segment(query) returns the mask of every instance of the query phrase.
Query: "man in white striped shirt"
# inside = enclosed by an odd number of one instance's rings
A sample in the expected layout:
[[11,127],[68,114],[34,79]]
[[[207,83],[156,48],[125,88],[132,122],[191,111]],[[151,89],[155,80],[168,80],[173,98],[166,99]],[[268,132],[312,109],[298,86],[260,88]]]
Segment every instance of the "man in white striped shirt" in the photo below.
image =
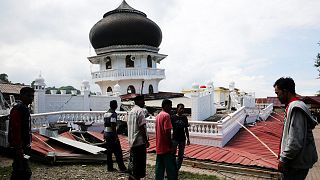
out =
[[135,105],[129,113],[128,116],[128,122],[127,120],[128,128],[128,138],[130,150],[130,154],[129,171],[130,174],[129,179],[139,179],[145,177],[146,173],[146,154],[147,150],[145,149],[149,147],[149,145],[146,126],[145,114],[143,108],[145,104],[143,95],[137,95],[134,99]]

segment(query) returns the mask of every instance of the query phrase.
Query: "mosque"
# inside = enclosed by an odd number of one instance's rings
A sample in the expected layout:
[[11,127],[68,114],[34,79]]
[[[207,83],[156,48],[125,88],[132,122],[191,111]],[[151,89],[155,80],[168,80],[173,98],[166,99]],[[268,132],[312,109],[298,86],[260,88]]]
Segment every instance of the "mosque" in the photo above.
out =
[[[121,102],[120,96],[130,94],[159,94],[159,82],[165,78],[165,70],[157,68],[158,63],[168,56],[158,52],[162,39],[162,32],[158,25],[148,18],[146,14],[131,7],[123,0],[119,7],[104,14],[102,19],[95,24],[90,31],[88,36],[97,56],[88,57],[89,62],[100,67],[98,72],[92,72],[92,79],[100,88],[102,96],[91,95],[89,81],[83,81],[80,94],[54,94],[45,94],[45,83],[42,77],[37,78],[35,82],[35,94],[34,105],[36,114],[32,114],[33,142],[33,150],[45,158],[55,161],[67,161],[76,157],[84,161],[101,159],[100,152],[106,150],[87,144],[83,146],[82,142],[87,141],[83,135],[75,137],[74,132],[70,131],[55,137],[49,137],[41,132],[47,131],[53,118],[59,123],[88,122],[98,124],[103,124],[103,115],[108,106],[108,102],[114,99]],[[279,141],[279,136],[267,134],[271,127],[279,133],[281,128],[278,122],[270,118],[273,108],[273,104],[266,104],[258,110],[254,100],[254,95],[238,93],[232,82],[229,90],[221,87],[214,89],[212,82],[207,82],[206,85],[192,84],[189,101],[191,105],[192,113],[189,130],[191,145],[187,147],[185,154],[186,158],[206,161],[208,166],[216,166],[216,162],[243,167],[255,168],[254,173],[261,169],[265,170],[268,177],[274,177],[278,174],[273,172],[276,168],[276,156],[277,148],[274,144]],[[216,104],[225,105],[230,104],[236,109],[215,122],[202,121],[217,113]],[[252,135],[240,129],[247,123],[255,124],[257,121],[264,121],[251,130],[262,138],[267,137],[266,142],[272,149],[262,147]],[[153,153],[155,149],[155,117],[148,117],[146,121],[151,144],[148,152]],[[0,146],[7,146],[7,122],[3,120],[3,131],[0,127]],[[76,149],[87,153],[79,155],[72,151],[67,155],[59,150],[64,147]],[[118,110],[118,120],[126,121],[127,112]],[[104,141],[101,133],[88,133],[98,141]],[[121,137],[121,145],[124,151],[128,151],[126,137]],[[53,147],[52,141],[57,142],[53,145],[62,144],[62,147]],[[237,134],[237,139],[233,137]],[[251,171],[247,169],[245,173]]]
[[167,55],[158,53],[162,38],[162,34],[161,30],[157,24],[148,18],[146,14],[131,7],[124,0],[119,7],[104,14],[102,19],[95,24],[90,31],[89,37],[92,45],[97,55],[96,56],[88,57],[90,63],[98,65],[100,69],[96,72],[92,72],[92,79],[100,88],[103,95],[112,93],[115,89],[119,90],[120,95],[127,94],[151,94],[159,92],[158,87],[160,81],[165,78],[165,70],[157,68],[157,66]]

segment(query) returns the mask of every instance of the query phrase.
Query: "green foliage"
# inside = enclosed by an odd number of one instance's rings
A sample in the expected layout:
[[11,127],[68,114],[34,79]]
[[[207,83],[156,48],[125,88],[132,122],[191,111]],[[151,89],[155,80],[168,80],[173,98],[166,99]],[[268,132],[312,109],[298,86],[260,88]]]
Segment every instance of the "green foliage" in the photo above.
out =
[[57,89],[54,85],[53,87],[47,87],[46,90],[46,94],[50,94],[50,90],[57,90],[57,94],[61,94],[60,90],[66,90],[67,95],[68,94],[71,94],[71,90],[77,90],[77,94],[81,93],[80,92],[80,90],[78,90],[72,86],[62,86],[58,88]]
[[200,180],[198,179],[205,180],[219,180],[219,178],[213,175],[207,175],[194,173],[181,171],[179,173],[179,179],[194,180]]
[[[320,53],[318,53],[316,57],[315,64],[314,65],[317,69],[319,73],[318,77],[319,76],[318,78],[320,78]],[[316,95],[319,96],[320,96],[320,90],[319,90]],[[320,45],[320,42],[317,44]]]
[[1,75],[0,73],[0,81],[4,82],[5,83],[10,83],[10,81],[8,79],[8,75],[6,73],[2,73]]
[[0,179],[4,179],[2,180],[8,179],[9,180],[11,175],[12,167],[10,166],[6,166],[8,167],[0,167]]
[[317,58],[315,61],[315,64],[314,65],[317,69],[319,73],[319,77],[320,75],[320,53],[318,53]]
[[[320,76],[320,53],[318,53],[316,57],[315,64],[314,65],[317,69],[319,73],[319,78]],[[317,44],[320,45],[320,43]]]

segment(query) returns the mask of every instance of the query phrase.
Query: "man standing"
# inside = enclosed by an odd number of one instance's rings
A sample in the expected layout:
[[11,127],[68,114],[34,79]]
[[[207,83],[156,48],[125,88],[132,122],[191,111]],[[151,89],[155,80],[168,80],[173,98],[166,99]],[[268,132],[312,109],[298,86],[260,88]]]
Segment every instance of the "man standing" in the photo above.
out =
[[104,133],[104,137],[106,145],[107,153],[107,167],[108,171],[116,171],[113,167],[112,154],[114,153],[119,168],[121,172],[126,172],[126,168],[124,164],[123,159],[122,151],[121,147],[116,128],[117,124],[117,113],[114,111],[118,108],[117,102],[116,100],[112,100],[111,102],[110,100],[110,108],[104,115],[104,127],[105,125]]
[[316,148],[312,131],[317,124],[316,120],[312,117],[310,112],[308,108],[305,103],[301,101],[296,97],[295,88],[295,84],[292,78],[284,78],[282,77],[274,83],[275,92],[280,102],[286,106],[283,131],[280,150],[280,154],[279,159],[278,168],[283,174],[283,180],[290,179],[301,180],[305,179],[307,175],[309,170],[318,159]]
[[10,112],[9,121],[9,131],[8,138],[10,146],[14,151],[14,157],[12,165],[12,172],[11,179],[14,180],[19,179],[27,180],[31,178],[32,173],[29,164],[28,159],[25,155],[29,153],[31,149],[31,142],[32,138],[31,129],[31,122],[30,111],[28,107],[32,102],[34,98],[34,89],[30,87],[23,87],[20,91],[20,99],[13,107]]
[[177,148],[179,148],[178,155],[176,163],[177,163],[177,168],[178,172],[181,167],[183,159],[186,142],[186,138],[187,140],[187,145],[190,145],[189,134],[188,128],[189,126],[187,117],[184,114],[183,116],[184,110],[184,104],[178,104],[177,107],[177,113],[174,115],[173,115],[171,120],[173,128],[173,146],[176,152]]
[[146,157],[147,149],[149,146],[146,124],[145,114],[143,108],[145,104],[144,97],[143,95],[137,95],[134,99],[135,104],[131,111],[129,112],[128,117],[128,138],[130,150],[130,160],[128,169],[130,174],[129,179],[134,179],[139,180],[140,178],[144,178],[146,174]]
[[169,99],[164,99],[162,102],[162,111],[157,115],[156,120],[156,152],[157,156],[156,156],[155,179],[158,180],[163,180],[164,178],[164,171],[166,170],[167,175],[169,180],[176,180],[178,179],[177,168],[175,160],[174,149],[172,145],[171,138],[171,132],[172,126],[170,118],[170,112],[172,108],[172,103]]

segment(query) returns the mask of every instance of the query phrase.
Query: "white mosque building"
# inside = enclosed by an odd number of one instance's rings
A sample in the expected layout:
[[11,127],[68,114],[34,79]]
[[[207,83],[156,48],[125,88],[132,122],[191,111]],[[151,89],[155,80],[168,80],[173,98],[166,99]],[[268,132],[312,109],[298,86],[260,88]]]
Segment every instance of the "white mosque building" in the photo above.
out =
[[120,92],[120,95],[127,94],[149,94],[158,93],[158,85],[161,80],[165,78],[165,70],[157,68],[157,64],[168,55],[158,53],[162,38],[162,32],[158,25],[151,20],[147,18],[146,14],[131,7],[124,0],[121,5],[117,8],[104,14],[102,19],[93,26],[90,32],[89,37],[92,45],[97,55],[87,58],[91,63],[99,66],[99,71],[92,72],[92,79],[100,87],[102,95],[108,94],[112,94],[115,89]]

